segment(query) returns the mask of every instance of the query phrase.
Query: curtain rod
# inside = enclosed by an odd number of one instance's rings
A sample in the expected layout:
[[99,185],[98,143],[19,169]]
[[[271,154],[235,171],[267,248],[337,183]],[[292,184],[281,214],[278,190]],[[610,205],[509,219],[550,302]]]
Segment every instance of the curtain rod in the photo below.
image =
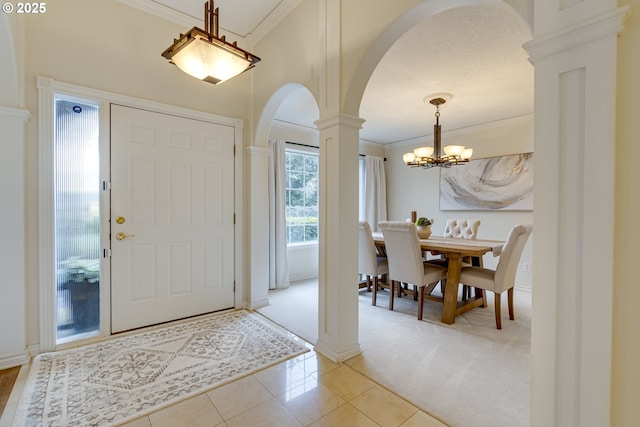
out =
[[[287,145],[288,144],[295,145],[304,147],[311,148],[319,149],[319,147],[311,145],[299,143],[295,142],[285,141]],[[360,157],[365,157],[367,156],[363,154],[359,154]],[[384,161],[387,161],[387,159],[385,156]]]

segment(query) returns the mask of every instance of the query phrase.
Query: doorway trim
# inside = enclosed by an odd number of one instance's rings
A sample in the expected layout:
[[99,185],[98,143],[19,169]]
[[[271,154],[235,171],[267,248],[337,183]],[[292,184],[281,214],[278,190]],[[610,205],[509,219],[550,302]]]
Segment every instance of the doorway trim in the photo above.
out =
[[[39,204],[38,217],[39,233],[39,342],[37,353],[62,349],[72,344],[56,346],[55,319],[55,281],[54,224],[55,209],[54,205],[53,168],[54,151],[52,142],[54,138],[54,97],[57,93],[89,100],[100,103],[100,147],[101,157],[109,154],[110,124],[109,105],[115,103],[126,106],[227,126],[234,128],[234,145],[236,146],[234,160],[234,209],[236,217],[234,235],[235,254],[234,280],[236,284],[235,289],[234,304],[237,309],[243,307],[243,286],[236,285],[243,283],[243,206],[242,190],[243,186],[243,166],[241,150],[243,143],[243,120],[155,102],[56,81],[49,77],[38,76],[36,82],[38,93],[38,178]],[[109,286],[103,286],[101,290],[101,307],[100,334],[91,338],[73,343],[98,341],[110,336],[110,309]],[[110,284],[109,269],[102,268],[102,282]],[[105,199],[104,194],[101,198],[101,213],[109,212],[109,206],[102,203]],[[109,247],[108,236],[101,236],[101,242],[105,248]],[[101,174],[101,180],[110,181],[109,172]],[[108,193],[106,198],[108,204]]]

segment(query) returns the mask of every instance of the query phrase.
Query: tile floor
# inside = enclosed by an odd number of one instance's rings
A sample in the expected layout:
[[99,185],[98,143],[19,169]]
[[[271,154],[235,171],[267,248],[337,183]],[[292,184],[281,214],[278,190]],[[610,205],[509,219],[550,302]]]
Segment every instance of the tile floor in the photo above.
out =
[[[419,407],[456,426],[528,427],[529,379],[530,293],[516,292],[516,320],[507,322],[501,331],[495,329],[493,308],[473,310],[461,316],[454,325],[442,325],[437,318],[420,322],[415,320],[415,308],[412,299],[398,299],[395,311],[386,310],[385,300],[379,301],[379,307],[371,307],[369,294],[360,294],[360,343],[363,353],[341,364],[336,364],[313,351],[130,422],[124,426],[169,426],[173,427],[190,426],[329,426],[333,427],[382,426],[445,426],[442,422],[421,411]],[[27,369],[22,369],[0,421],[0,427],[12,427],[12,420],[20,393],[26,378]],[[301,318],[309,318],[311,309],[295,300],[279,307],[278,313],[293,311]],[[415,362],[418,355],[426,370],[406,370],[407,361]],[[496,388],[505,383],[509,384],[510,393],[505,394]],[[272,318],[274,322],[285,325],[287,318]],[[413,339],[407,340],[407,334],[396,331],[409,331]],[[500,396],[502,404],[495,405],[495,396]],[[456,372],[454,376],[442,375],[447,372]],[[381,323],[392,327],[380,328]]]
[[262,427],[312,426],[317,427],[398,427],[444,427],[445,425],[344,364],[336,364],[312,351],[238,380],[201,394],[127,423],[125,427]]

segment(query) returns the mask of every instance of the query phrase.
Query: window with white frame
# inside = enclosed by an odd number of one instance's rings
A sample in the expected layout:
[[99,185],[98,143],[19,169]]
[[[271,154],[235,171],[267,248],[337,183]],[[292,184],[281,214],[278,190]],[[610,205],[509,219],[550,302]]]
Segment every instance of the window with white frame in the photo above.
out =
[[286,149],[285,156],[285,166],[286,182],[285,186],[286,196],[286,212],[287,244],[298,244],[318,241],[318,165],[319,157],[317,153],[291,149]]

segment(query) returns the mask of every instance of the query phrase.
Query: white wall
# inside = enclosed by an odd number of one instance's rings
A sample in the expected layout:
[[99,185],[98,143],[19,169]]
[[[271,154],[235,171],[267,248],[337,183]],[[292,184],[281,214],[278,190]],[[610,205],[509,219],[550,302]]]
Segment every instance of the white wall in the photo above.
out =
[[26,290],[24,285],[26,272],[25,263],[25,169],[24,164],[25,142],[25,124],[29,118],[29,112],[20,108],[23,104],[22,76],[23,66],[23,44],[14,41],[24,34],[24,24],[14,15],[1,14],[0,19],[0,54],[3,59],[0,65],[0,127],[2,134],[0,145],[0,194],[2,194],[2,208],[0,212],[0,271],[2,275],[0,286],[2,293],[0,300],[0,369],[23,364],[28,360],[26,350],[26,333],[27,321],[25,305]]
[[[440,211],[439,206],[440,168],[426,170],[421,168],[409,168],[402,162],[402,154],[422,145],[433,145],[433,140],[422,140],[394,144],[386,150],[386,163],[388,214],[389,220],[405,220],[414,209],[418,215],[436,219],[432,229],[434,235],[442,234],[447,218],[472,218],[481,220],[478,238],[504,240],[512,226],[521,223],[533,223],[533,211]],[[524,116],[516,118],[455,131],[448,131],[444,123],[442,137],[443,145],[454,144],[466,145],[474,148],[474,159],[533,151],[533,116]],[[532,273],[523,271],[522,263],[532,263],[532,241],[535,235],[535,227],[534,234],[525,247],[516,279],[516,286],[530,288],[532,284]],[[489,254],[484,256],[484,265],[489,268],[494,268],[498,260]]]
[[640,183],[640,169],[636,161],[640,156],[640,121],[638,116],[640,109],[640,80],[638,76],[640,69],[640,14],[640,0],[620,0],[619,5],[630,5],[633,14],[625,23],[625,29],[619,38],[618,51],[618,75],[617,90],[618,102],[616,108],[617,121],[615,159],[616,170],[615,213],[615,226],[613,308],[613,340],[612,381],[612,426],[630,426],[638,423],[638,397],[640,393],[640,337],[638,331],[640,324],[640,312],[636,303],[640,298],[640,271],[637,266],[638,254],[637,244],[640,240],[640,228],[637,221],[640,216],[640,199],[638,195],[638,183]]
[[318,277],[318,246],[317,242],[312,244],[294,245],[288,246],[288,255],[289,277],[291,282]]
[[2,292],[0,299],[0,369],[22,364],[28,361],[25,351],[26,345],[26,333],[25,290],[23,285],[25,281],[24,206],[24,149],[23,145],[25,122],[30,114],[26,111],[0,106],[0,127],[2,134],[0,165],[0,191],[3,207],[0,211],[0,234],[3,238],[0,242],[0,270],[3,276],[0,280]]

